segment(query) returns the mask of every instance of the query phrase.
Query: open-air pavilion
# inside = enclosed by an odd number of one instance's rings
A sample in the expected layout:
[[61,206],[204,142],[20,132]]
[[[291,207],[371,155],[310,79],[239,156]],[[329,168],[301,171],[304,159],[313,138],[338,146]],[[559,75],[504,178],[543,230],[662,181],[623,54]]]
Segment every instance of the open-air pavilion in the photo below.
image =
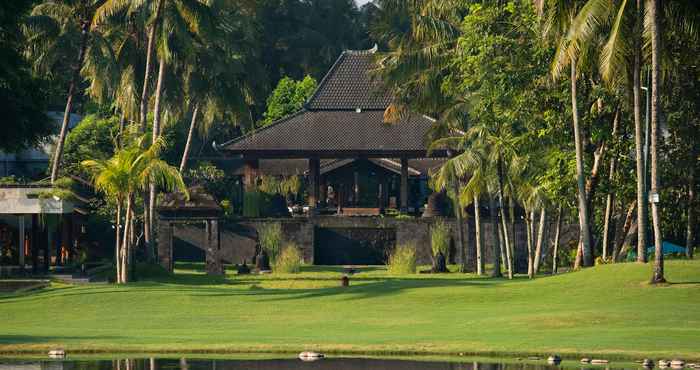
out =
[[423,199],[410,199],[413,193],[414,198],[425,198],[428,189],[409,190],[409,180],[412,176],[426,178],[428,170],[438,167],[446,153],[440,150],[428,154],[427,136],[436,121],[428,116],[414,113],[403,114],[397,122],[386,122],[385,112],[392,102],[392,96],[383,90],[370,73],[375,67],[376,49],[361,51],[344,51],[320,83],[317,90],[300,111],[244,136],[216,146],[227,158],[241,158],[244,162],[244,183],[246,187],[252,186],[258,176],[262,174],[261,161],[277,160],[281,163],[298,164],[299,160],[305,161],[308,181],[308,207],[326,206],[329,190],[336,192],[334,207],[342,214],[376,214],[385,208],[414,209],[413,204],[422,204]]

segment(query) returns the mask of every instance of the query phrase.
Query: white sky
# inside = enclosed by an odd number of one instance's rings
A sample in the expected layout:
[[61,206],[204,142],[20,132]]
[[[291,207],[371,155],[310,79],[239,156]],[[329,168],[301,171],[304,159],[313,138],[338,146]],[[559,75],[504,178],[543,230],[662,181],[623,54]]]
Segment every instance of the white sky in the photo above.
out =
[[357,6],[361,6],[371,1],[372,0],[355,0],[355,2],[359,5]]

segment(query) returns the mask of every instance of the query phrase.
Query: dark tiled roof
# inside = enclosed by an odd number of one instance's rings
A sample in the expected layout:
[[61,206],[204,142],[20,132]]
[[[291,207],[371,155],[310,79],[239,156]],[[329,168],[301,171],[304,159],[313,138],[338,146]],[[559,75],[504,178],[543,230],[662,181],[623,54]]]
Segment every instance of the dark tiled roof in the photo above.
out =
[[189,199],[186,199],[182,193],[173,193],[165,194],[159,204],[158,211],[198,211],[213,212],[215,213],[221,211],[221,208],[211,195],[206,192],[202,187],[197,186],[192,188],[188,189],[189,195]]
[[426,151],[425,137],[434,122],[429,118],[414,114],[395,124],[384,123],[382,111],[302,111],[298,113],[272,124],[254,133],[223,145],[223,149],[235,153],[257,152],[259,154],[266,152],[300,152],[307,151],[332,153],[345,151],[350,152],[364,151],[373,153],[411,151]]
[[344,51],[324,78],[316,91],[306,104],[306,108],[310,110],[353,110],[357,109],[368,110],[383,110],[387,108],[392,100],[391,95],[381,89],[381,85],[368,73],[374,68],[376,48],[368,51]]
[[[240,154],[263,157],[276,157],[303,158],[312,155],[328,158],[345,158],[365,155],[369,157],[424,156],[427,148],[426,137],[434,122],[431,118],[417,114],[408,114],[395,123],[384,123],[384,112],[391,102],[391,96],[378,91],[378,82],[370,78],[369,71],[374,68],[374,56],[376,49],[366,51],[347,51],[342,54],[322,81],[317,90],[301,111],[277,121],[250,134],[223,144],[219,148],[231,154]],[[443,152],[435,152],[433,156],[442,156]]]
[[[261,174],[273,176],[284,176],[303,175],[309,168],[308,159],[260,159],[258,163],[258,170]],[[227,163],[228,170],[227,173],[231,173],[235,175],[245,175],[245,162],[242,158],[236,161]]]

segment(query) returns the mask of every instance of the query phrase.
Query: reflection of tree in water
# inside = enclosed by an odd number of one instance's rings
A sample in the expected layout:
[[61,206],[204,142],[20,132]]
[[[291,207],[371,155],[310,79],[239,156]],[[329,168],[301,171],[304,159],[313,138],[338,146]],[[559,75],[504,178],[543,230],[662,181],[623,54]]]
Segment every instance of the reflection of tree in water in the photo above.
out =
[[152,358],[100,360],[62,361],[43,361],[32,364],[23,361],[21,367],[16,367],[16,363],[0,361],[0,370],[10,369],[53,370],[186,370],[549,370],[560,369],[560,367],[545,364],[527,363],[467,362],[416,361],[392,359],[327,359],[311,362],[305,362],[296,359],[260,360],[194,359],[179,358],[174,354],[172,358],[158,359]]

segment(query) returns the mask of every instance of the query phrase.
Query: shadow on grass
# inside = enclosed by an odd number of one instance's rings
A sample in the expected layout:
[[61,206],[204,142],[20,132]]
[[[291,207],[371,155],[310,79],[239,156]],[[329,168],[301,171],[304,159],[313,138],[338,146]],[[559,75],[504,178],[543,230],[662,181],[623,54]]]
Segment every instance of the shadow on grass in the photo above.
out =
[[25,344],[46,343],[67,341],[74,340],[117,340],[123,338],[119,336],[107,336],[103,335],[97,336],[39,336],[17,335],[0,335],[0,344],[7,345]]

